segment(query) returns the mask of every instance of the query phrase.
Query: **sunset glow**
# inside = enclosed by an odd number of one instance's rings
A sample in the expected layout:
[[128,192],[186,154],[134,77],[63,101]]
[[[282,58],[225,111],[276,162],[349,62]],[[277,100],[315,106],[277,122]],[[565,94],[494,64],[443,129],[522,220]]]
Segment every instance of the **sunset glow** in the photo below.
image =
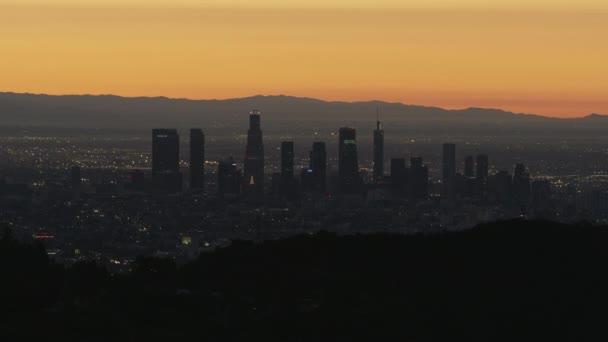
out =
[[241,97],[259,94],[284,94],[332,100],[354,101],[375,99],[449,108],[488,107],[553,116],[573,117],[596,113],[608,114],[608,3],[604,1],[496,1],[491,7],[478,0],[395,1],[292,1],[285,5],[285,1],[265,0],[252,5],[244,0],[222,1],[160,0],[86,1],[0,0],[0,91],[64,94],[87,93],[132,96],[163,96],[200,99]]

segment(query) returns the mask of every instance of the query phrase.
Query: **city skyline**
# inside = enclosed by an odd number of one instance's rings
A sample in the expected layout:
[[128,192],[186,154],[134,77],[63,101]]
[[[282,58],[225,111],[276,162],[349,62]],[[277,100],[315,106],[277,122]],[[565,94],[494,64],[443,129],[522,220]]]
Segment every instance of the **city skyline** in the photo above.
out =
[[[217,161],[217,193],[221,197],[227,194],[233,196],[243,193],[250,200],[261,201],[265,195],[279,195],[284,199],[297,197],[297,192],[324,191],[327,180],[327,154],[325,150],[326,141],[315,141],[308,157],[308,166],[301,167],[300,184],[295,176],[295,141],[282,141],[280,145],[280,172],[269,174],[264,171],[265,159],[260,110],[254,109],[249,112],[249,127],[247,135],[246,151],[243,161],[244,174],[242,179],[237,164],[232,157]],[[412,198],[421,199],[427,197],[431,179],[428,172],[429,164],[423,162],[422,156],[416,154],[410,158],[410,167],[405,167],[405,158],[390,157],[390,173],[386,174],[383,169],[387,161],[384,155],[384,132],[376,109],[376,128],[374,132],[371,182],[367,183],[362,180],[356,141],[357,128],[351,127],[340,127],[338,139],[338,168],[337,193],[361,195],[362,186],[378,189],[389,186],[394,195],[407,193]],[[477,154],[475,164],[476,170],[473,178],[473,157],[469,155],[457,162],[455,143],[442,143],[441,175],[438,179],[441,187],[440,196],[447,201],[453,201],[457,195],[485,197],[488,183],[489,169],[488,154]],[[181,156],[179,149],[179,136],[175,128],[152,129],[152,173],[155,192],[177,193],[184,191],[179,163]],[[496,169],[492,175],[496,180],[497,199],[507,202],[515,198],[529,198],[530,176],[523,163],[515,163],[513,176],[508,169]],[[205,190],[204,174],[205,152],[204,135],[202,129],[190,129],[190,156],[188,164],[191,180],[188,189],[198,191],[201,195]],[[71,168],[72,184],[80,183],[74,181],[74,174],[80,175],[80,167],[75,166]],[[164,178],[160,183],[169,183],[159,187],[158,172],[167,174],[174,179]],[[270,176],[272,185],[266,189],[263,181]]]
[[604,334],[608,255],[608,45],[608,2],[604,0],[245,0],[0,0],[0,270],[1,334],[6,340],[125,341],[135,340],[286,341],[497,341],[518,339],[587,341]]
[[608,31],[608,6],[599,1],[586,1],[575,4],[540,0],[511,2],[501,1],[488,5],[473,0],[424,2],[368,1],[293,2],[289,4],[267,1],[251,4],[240,1],[213,1],[202,4],[192,1],[171,2],[160,0],[149,2],[130,0],[124,2],[28,1],[0,3],[0,32],[5,43],[0,50],[6,62],[0,68],[3,78],[0,89],[9,91],[56,94],[114,94],[126,96],[164,96],[200,99],[241,97],[256,94],[286,94],[330,100],[359,101],[374,99],[448,108],[486,107],[558,117],[578,117],[593,113],[608,113],[608,103],[604,90],[608,84],[608,70],[605,62],[608,50],[601,42]]

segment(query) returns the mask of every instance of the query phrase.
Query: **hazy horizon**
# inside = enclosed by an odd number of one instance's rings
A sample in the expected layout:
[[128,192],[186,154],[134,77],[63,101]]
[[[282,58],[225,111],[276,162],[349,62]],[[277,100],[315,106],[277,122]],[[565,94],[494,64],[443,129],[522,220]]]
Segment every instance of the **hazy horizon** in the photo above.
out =
[[62,97],[63,96],[94,96],[98,97],[107,96],[111,96],[128,99],[149,98],[165,98],[171,100],[204,101],[215,101],[236,100],[260,97],[287,97],[299,99],[307,99],[331,103],[348,103],[352,104],[359,103],[378,102],[390,104],[397,104],[407,106],[411,106],[433,108],[437,108],[447,110],[461,111],[469,109],[495,110],[507,112],[519,115],[531,115],[550,118],[574,119],[587,117],[591,115],[597,115],[608,116],[608,114],[599,112],[581,113],[577,115],[566,117],[555,116],[529,112],[523,112],[511,111],[504,108],[479,106],[474,104],[464,107],[446,107],[421,103],[414,103],[398,101],[390,101],[385,99],[375,98],[366,98],[350,100],[344,99],[323,98],[282,93],[270,94],[262,94],[256,93],[248,95],[234,97],[196,98],[191,97],[169,96],[161,94],[147,95],[127,95],[112,93],[58,93],[18,92],[7,90],[0,90],[0,93],[23,95],[50,96]]
[[608,101],[605,90],[608,86],[608,46],[602,42],[608,33],[608,4],[593,0],[576,2],[539,0],[525,1],[497,1],[490,4],[477,0],[397,1],[392,0],[370,1],[295,1],[287,3],[271,0],[253,3],[240,0],[226,1],[156,0],[152,1],[130,0],[121,1],[25,0],[0,3],[0,37],[3,41],[0,88],[20,92],[53,94],[108,93],[124,96],[166,96],[176,98],[239,98],[257,94],[286,94],[327,100],[362,101],[373,99],[453,109],[473,107],[498,108],[508,111],[558,117],[577,117],[592,113],[608,113]]

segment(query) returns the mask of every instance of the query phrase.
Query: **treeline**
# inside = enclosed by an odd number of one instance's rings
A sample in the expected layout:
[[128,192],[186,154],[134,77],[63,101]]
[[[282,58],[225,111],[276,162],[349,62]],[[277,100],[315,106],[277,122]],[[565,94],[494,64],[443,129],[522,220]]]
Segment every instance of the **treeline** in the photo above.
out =
[[237,241],[228,247],[206,254],[180,268],[170,259],[137,258],[130,273],[113,275],[94,263],[78,263],[67,269],[50,261],[41,246],[18,243],[7,234],[0,240],[1,308],[0,335],[12,340],[41,337],[80,341],[134,341],[157,340],[235,341],[252,340],[275,341],[324,341],[383,340],[428,341],[461,339],[482,341],[515,340],[520,338],[583,340],[605,337],[608,302],[608,229],[603,227],[571,226],[545,222],[509,221],[479,226],[467,232],[412,236],[383,234],[343,236],[322,233],[260,243]]

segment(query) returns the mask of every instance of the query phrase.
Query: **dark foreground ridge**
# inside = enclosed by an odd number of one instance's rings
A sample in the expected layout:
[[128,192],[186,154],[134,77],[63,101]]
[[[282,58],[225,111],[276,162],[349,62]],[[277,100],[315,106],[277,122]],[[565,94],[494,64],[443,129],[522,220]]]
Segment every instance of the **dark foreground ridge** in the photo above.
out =
[[608,304],[608,229],[604,227],[572,226],[544,222],[510,221],[479,226],[470,231],[437,235],[406,236],[381,234],[338,237],[328,232],[263,243],[238,242],[209,254],[203,254],[195,261],[180,267],[170,260],[140,258],[133,265],[131,274],[113,275],[91,263],[81,263],[66,269],[49,261],[41,247],[19,244],[6,235],[0,242],[0,263],[2,298],[1,340],[35,337],[47,340],[108,341],[186,340],[197,341],[374,341],[519,340],[526,338],[583,341],[605,335],[606,311]]

